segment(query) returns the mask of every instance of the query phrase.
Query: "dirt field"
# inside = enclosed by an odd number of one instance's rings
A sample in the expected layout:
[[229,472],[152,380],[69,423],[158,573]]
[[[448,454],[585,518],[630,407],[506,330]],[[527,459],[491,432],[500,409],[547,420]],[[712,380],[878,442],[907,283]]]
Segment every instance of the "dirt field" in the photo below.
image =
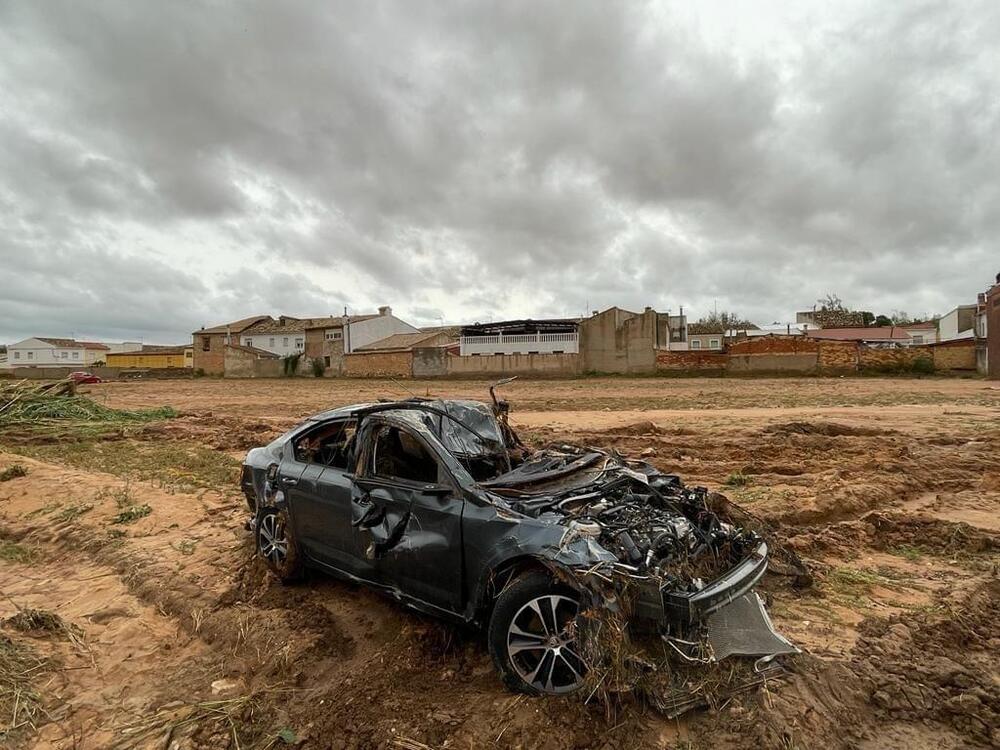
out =
[[[15,694],[0,676],[0,731],[11,725],[11,708],[24,724],[0,742],[24,748],[470,748],[953,748],[1000,747],[1000,384],[974,379],[684,380],[616,379],[517,382],[505,388],[518,429],[533,441],[566,440],[616,448],[634,456],[651,447],[650,461],[692,483],[719,490],[769,523],[776,541],[798,551],[816,577],[812,587],[795,588],[781,575],[768,575],[763,585],[776,626],[803,649],[787,678],[724,706],[669,722],[635,701],[612,708],[583,703],[581,698],[541,699],[507,693],[496,677],[480,634],[440,624],[365,590],[317,574],[304,584],[283,588],[253,560],[237,478],[240,457],[314,411],[348,403],[409,395],[387,381],[172,381],[107,384],[87,387],[96,401],[124,409],[173,405],[181,417],[101,436],[0,434],[0,471],[20,463],[28,473],[0,483],[0,619],[32,607],[56,612],[65,624],[55,629],[0,628],[0,648],[23,654],[34,694]],[[419,395],[483,398],[485,382],[408,382],[405,387]]]

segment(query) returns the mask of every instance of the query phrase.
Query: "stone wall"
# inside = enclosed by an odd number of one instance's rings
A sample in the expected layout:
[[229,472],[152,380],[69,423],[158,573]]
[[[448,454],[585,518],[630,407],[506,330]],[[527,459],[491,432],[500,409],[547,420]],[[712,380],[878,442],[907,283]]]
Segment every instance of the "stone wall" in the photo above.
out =
[[430,378],[448,375],[448,360],[455,358],[443,347],[420,347],[412,349],[412,373],[414,378]]
[[241,348],[226,346],[224,356],[224,376],[228,378],[259,378],[280,377],[284,371],[284,362],[279,358],[260,358],[253,353]]

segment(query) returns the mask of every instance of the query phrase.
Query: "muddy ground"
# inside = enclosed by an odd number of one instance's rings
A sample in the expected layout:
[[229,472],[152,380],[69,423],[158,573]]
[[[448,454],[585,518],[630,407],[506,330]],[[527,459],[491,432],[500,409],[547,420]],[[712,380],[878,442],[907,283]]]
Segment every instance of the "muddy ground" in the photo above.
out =
[[[30,629],[9,620],[0,630],[0,650],[22,655],[31,691],[15,693],[0,674],[0,731],[20,722],[0,743],[25,748],[579,748],[955,748],[1000,746],[1000,384],[973,379],[667,380],[647,378],[517,382],[506,388],[516,426],[533,441],[574,440],[647,455],[658,467],[722,492],[765,520],[775,537],[803,556],[816,579],[812,588],[796,588],[778,574],[763,583],[776,626],[804,649],[785,678],[750,696],[670,722],[635,700],[615,706],[513,695],[501,688],[480,634],[440,624],[361,588],[319,575],[291,588],[275,584],[252,559],[236,480],[240,456],[319,408],[408,394],[386,381],[174,381],[105,384],[88,388],[95,399],[119,408],[173,406],[183,413],[177,419],[104,434],[0,435],[0,472],[20,463],[27,475],[0,481],[0,619],[35,608],[57,613],[62,625]],[[417,395],[483,397],[484,382],[407,382]]]

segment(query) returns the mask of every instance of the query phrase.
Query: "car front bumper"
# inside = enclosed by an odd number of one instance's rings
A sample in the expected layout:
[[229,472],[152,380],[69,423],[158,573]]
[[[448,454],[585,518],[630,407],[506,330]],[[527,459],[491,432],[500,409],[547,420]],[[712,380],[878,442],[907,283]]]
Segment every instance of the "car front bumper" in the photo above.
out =
[[683,627],[703,621],[713,614],[751,591],[767,570],[768,546],[762,540],[755,549],[730,570],[697,592],[679,592],[663,587],[659,589],[651,588],[643,591],[636,603],[635,614],[639,618],[664,622]]

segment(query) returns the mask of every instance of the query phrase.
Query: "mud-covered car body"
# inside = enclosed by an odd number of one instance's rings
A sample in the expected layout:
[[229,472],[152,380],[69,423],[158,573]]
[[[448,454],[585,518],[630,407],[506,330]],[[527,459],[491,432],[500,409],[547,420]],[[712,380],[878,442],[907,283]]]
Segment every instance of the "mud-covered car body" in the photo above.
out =
[[[661,473],[652,465],[598,449],[558,446],[537,450],[526,449],[506,423],[506,412],[476,401],[414,400],[389,403],[361,404],[321,413],[246,457],[241,483],[252,510],[268,507],[284,508],[306,564],[376,587],[419,610],[464,622],[480,622],[497,592],[516,572],[530,566],[543,567],[570,584],[590,575],[613,571],[634,580],[639,593],[634,615],[678,634],[750,591],[767,568],[768,546],[753,532],[724,523],[708,507],[704,488],[687,489],[676,476]],[[402,448],[405,459],[392,456]]]

